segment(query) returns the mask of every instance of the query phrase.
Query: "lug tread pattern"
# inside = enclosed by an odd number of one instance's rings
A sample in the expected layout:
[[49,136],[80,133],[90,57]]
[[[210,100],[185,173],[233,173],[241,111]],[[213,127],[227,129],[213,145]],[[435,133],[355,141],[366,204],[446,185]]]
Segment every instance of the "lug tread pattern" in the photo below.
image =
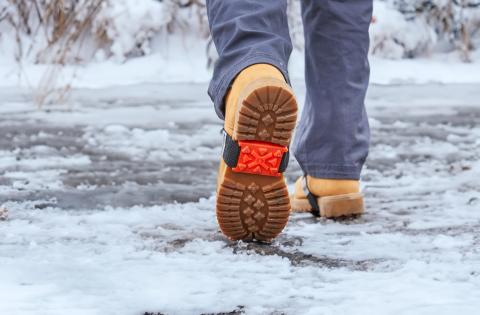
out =
[[[269,241],[276,237],[284,228],[287,224],[290,212],[290,205],[288,197],[288,190],[282,179],[272,178],[276,183],[262,187],[257,182],[253,181],[246,185],[237,185],[232,179],[226,178],[220,186],[217,207],[217,219],[221,229],[228,237],[234,240],[251,239],[256,239],[262,241]],[[239,198],[230,198],[231,195],[240,196]],[[249,175],[251,178],[256,176]]]
[[235,126],[234,132],[237,140],[257,140],[274,143],[287,147],[290,143],[297,118],[297,104],[294,96],[289,90],[280,86],[266,86],[257,89],[244,99],[239,110],[238,122]]

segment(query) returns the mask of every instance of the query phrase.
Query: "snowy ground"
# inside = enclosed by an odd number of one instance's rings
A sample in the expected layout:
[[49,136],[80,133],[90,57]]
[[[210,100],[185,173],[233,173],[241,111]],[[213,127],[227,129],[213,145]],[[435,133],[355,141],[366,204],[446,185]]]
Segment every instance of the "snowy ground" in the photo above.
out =
[[[9,210],[9,219],[0,222],[0,314],[82,314],[203,314],[478,314],[480,303],[480,85],[373,86],[367,99],[373,133],[371,156],[362,178],[368,209],[363,217],[348,221],[334,221],[314,218],[307,214],[294,214],[284,233],[271,245],[227,241],[219,232],[214,215],[214,186],[221,141],[220,125],[206,96],[204,84],[145,85],[75,91],[70,105],[58,105],[39,111],[29,102],[25,90],[0,88],[0,205]],[[290,184],[301,172],[293,160],[287,175]]]
[[[0,86],[15,87],[19,86],[37,89],[44,89],[47,82],[55,86],[63,87],[68,84],[78,88],[101,88],[120,85],[127,86],[142,83],[157,84],[190,82],[198,84],[208,82],[212,74],[212,69],[207,68],[207,57],[198,53],[205,51],[204,42],[190,41],[168,46],[162,51],[146,56],[130,59],[122,63],[112,60],[97,62],[91,62],[82,66],[65,65],[61,71],[51,65],[39,64],[23,64],[21,69],[15,61],[0,53]],[[394,60],[385,59],[374,56],[370,56],[371,70],[371,83],[376,84],[480,84],[480,50],[472,52],[473,63],[466,63],[461,61],[457,53],[436,54],[422,58]],[[304,76],[304,55],[295,49],[289,63],[289,72],[292,79],[300,82]]]

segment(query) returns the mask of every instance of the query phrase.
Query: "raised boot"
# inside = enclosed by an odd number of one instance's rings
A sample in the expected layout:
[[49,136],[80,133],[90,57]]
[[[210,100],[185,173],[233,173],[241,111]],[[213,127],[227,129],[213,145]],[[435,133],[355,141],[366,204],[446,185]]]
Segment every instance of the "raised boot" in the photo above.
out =
[[291,197],[292,210],[298,212],[310,212],[315,215],[329,218],[342,217],[362,214],[364,211],[364,205],[363,196],[359,191],[359,181],[353,180],[319,179],[308,176],[301,176],[295,184],[295,191]]
[[288,164],[288,149],[297,118],[297,104],[291,89],[278,69],[268,64],[257,64],[244,69],[236,78],[225,100],[224,148],[218,174],[216,212],[219,225],[223,233],[232,240],[256,239],[262,241],[269,241],[276,237],[286,226],[291,208],[288,192],[282,173]]

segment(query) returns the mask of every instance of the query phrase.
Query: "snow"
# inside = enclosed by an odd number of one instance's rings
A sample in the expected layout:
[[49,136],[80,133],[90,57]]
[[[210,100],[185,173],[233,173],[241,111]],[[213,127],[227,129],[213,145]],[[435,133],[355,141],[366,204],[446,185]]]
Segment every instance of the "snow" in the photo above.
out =
[[374,58],[371,63],[371,82],[375,84],[415,84],[438,83],[448,84],[475,83],[480,82],[480,53],[474,55],[476,62],[470,63],[465,63],[457,60],[450,54],[439,54],[435,55],[430,58],[422,58],[397,60]]
[[152,37],[154,33],[160,31],[166,24],[170,22],[169,10],[164,8],[165,5],[160,2],[154,1],[145,1],[140,4],[136,1],[126,0],[111,2],[108,1],[96,20],[96,27],[100,29],[106,24],[106,36],[113,42],[110,48],[111,52],[115,60],[124,61],[127,55],[136,49],[139,43],[142,45],[139,49],[148,53],[149,47],[147,47],[148,39]]
[[[112,60],[100,62],[93,62],[85,66],[66,66],[61,73],[57,85],[62,86],[65,82],[77,88],[102,88],[121,85],[164,83],[204,83],[210,81],[211,71],[206,66],[206,58],[197,58],[200,47],[190,50],[178,50],[179,54],[172,53],[167,56],[161,53],[154,54],[129,60],[120,64]],[[438,54],[430,58],[405,59],[397,60],[385,59],[378,57],[370,57],[371,69],[371,84],[416,84],[439,83],[445,84],[480,83],[480,53],[473,56],[478,61],[471,63],[464,63],[450,54],[442,55]],[[24,69],[25,76],[18,78],[17,66],[12,64],[2,64],[0,68],[0,86],[9,87],[21,86],[36,89],[43,78],[49,66],[43,65],[30,65]],[[290,72],[292,79],[297,81],[303,79],[304,66],[302,53],[295,52],[290,62]]]
[[[0,208],[8,209],[8,219],[0,221],[0,314],[141,314],[147,311],[168,314],[199,314],[237,311],[252,314],[477,314],[480,306],[479,185],[480,167],[479,84],[371,86],[367,101],[373,134],[370,158],[363,176],[363,188],[366,195],[367,212],[363,217],[346,221],[319,220],[307,214],[294,214],[283,234],[270,245],[227,241],[219,231],[215,219],[215,178],[221,142],[220,124],[205,93],[206,84],[132,85],[130,86],[74,90],[70,104],[49,106],[40,111],[32,105],[26,89],[0,88]],[[287,175],[290,186],[301,171],[293,159]],[[295,89],[304,99],[304,85],[295,81]]]
[[385,2],[376,1],[374,4],[374,17],[375,21],[371,26],[370,32],[371,34],[371,43],[370,48],[371,52],[385,58],[392,59],[401,59],[409,55],[417,55],[421,52],[427,50],[434,42],[436,37],[434,32],[430,31],[428,24],[424,20],[416,19],[412,21],[408,21],[406,17],[399,11]]
[[[164,83],[187,82],[207,82],[212,74],[207,68],[207,62],[205,54],[205,43],[197,40],[188,41],[188,35],[185,39],[175,38],[169,38],[167,47],[158,52],[141,57],[129,59],[124,62],[119,62],[113,59],[98,61],[92,61],[85,65],[67,65],[63,67],[59,74],[56,85],[60,87],[69,83],[75,87],[101,88],[116,85],[128,85],[142,83]],[[47,72],[52,70],[53,65],[39,64],[24,64],[20,70],[18,64],[3,57],[0,61],[0,86],[19,86],[37,88]]]
[[[206,45],[204,41],[200,41],[192,35],[186,35],[182,38],[178,37],[169,37],[160,50],[145,56],[128,59],[122,62],[111,59],[99,61],[92,61],[84,65],[67,65],[60,69],[55,70],[56,79],[50,82],[57,87],[62,87],[68,84],[76,88],[105,88],[110,86],[142,84],[205,83],[211,79],[212,69],[207,67]],[[480,50],[471,54],[473,62],[469,63],[462,62],[457,52],[445,53],[438,53],[413,59],[404,59],[394,60],[376,56],[370,56],[371,70],[371,76],[370,80],[372,84],[416,84],[439,83],[447,84],[474,83],[480,83]],[[0,58],[0,86],[9,87],[15,87],[19,86],[37,90],[45,89],[45,84],[40,84],[53,69],[51,65],[25,63],[20,70],[18,64],[7,58]],[[295,50],[290,60],[289,69],[291,78],[295,81],[304,80],[304,66],[303,55],[301,51]]]
[[[74,314],[85,315],[162,313],[167,314],[322,314],[477,314],[480,306],[480,181],[480,51],[473,51],[470,64],[463,62],[459,52],[439,47],[439,39],[424,19],[409,19],[393,8],[392,2],[375,1],[376,22],[372,26],[371,87],[366,98],[372,132],[371,153],[362,178],[362,188],[366,196],[367,213],[359,219],[334,221],[314,218],[308,214],[293,214],[284,233],[271,244],[231,242],[222,237],[215,220],[215,178],[221,143],[220,123],[205,92],[213,70],[206,65],[217,56],[207,46],[204,12],[178,11],[171,1],[110,1],[95,21],[91,34],[106,32],[99,50],[92,46],[97,37],[88,37],[80,64],[59,67],[37,62],[46,40],[41,36],[34,39],[24,36],[19,39],[32,52],[15,62],[16,46],[12,29],[0,24],[0,260],[0,314]],[[289,70],[301,104],[305,97],[303,52],[296,48],[290,61]],[[74,87],[68,99],[37,108],[31,100],[48,89]],[[290,190],[301,170],[293,159],[286,175]],[[294,45],[302,46],[301,25],[292,20]],[[193,32],[185,27],[189,22],[199,27]]]

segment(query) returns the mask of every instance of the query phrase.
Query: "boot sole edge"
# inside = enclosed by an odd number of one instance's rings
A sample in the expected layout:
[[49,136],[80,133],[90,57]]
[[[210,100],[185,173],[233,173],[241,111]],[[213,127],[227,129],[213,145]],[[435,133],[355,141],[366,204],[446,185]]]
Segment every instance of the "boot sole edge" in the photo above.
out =
[[[353,193],[349,194],[323,197],[317,199],[320,209],[320,216],[328,218],[346,217],[355,216],[363,214],[365,210],[364,203],[364,196],[360,193]],[[312,207],[306,198],[295,198],[294,196],[290,196],[293,212],[312,212]]]

